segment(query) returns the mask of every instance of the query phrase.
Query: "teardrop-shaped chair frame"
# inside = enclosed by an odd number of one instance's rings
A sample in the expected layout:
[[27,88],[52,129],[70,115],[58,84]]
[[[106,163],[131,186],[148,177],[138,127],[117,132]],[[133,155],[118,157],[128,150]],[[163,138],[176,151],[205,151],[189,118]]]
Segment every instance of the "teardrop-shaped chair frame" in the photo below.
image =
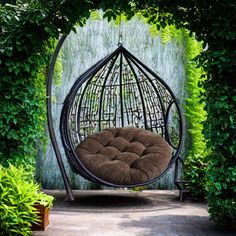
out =
[[[100,61],[96,63],[93,67],[88,70],[76,80],[65,100],[62,111],[61,116],[60,128],[62,141],[65,151],[68,160],[74,172],[78,173],[85,178],[94,182],[104,185],[114,187],[130,187],[143,186],[152,183],[163,176],[171,167],[178,160],[180,152],[182,147],[183,141],[183,122],[181,110],[176,99],[174,94],[165,82],[158,76],[124,48],[121,44],[115,51]],[[74,147],[71,139],[68,125],[69,113],[74,99],[78,90],[86,81],[94,76],[98,70],[110,60],[115,55],[121,53],[127,56],[140,65],[149,73],[162,84],[169,93],[173,100],[169,105],[166,112],[166,118],[165,122],[167,124],[170,110],[173,104],[176,106],[178,114],[180,127],[179,128],[179,142],[175,152],[171,159],[171,160],[166,169],[162,174],[151,180],[144,183],[135,184],[131,185],[119,185],[105,181],[96,176],[88,170],[78,158]],[[49,70],[48,78],[47,83],[47,113],[49,133],[55,153],[60,170],[62,175],[68,198],[72,201],[74,199],[70,184],[67,176],[58,145],[55,134],[52,119],[52,114],[51,110],[52,106],[52,86],[53,74],[56,61],[60,50],[67,36],[63,35],[60,39],[58,43],[52,58]],[[165,123],[165,131],[166,139],[172,147],[174,146],[169,137],[167,126]],[[176,170],[175,177],[176,178],[177,168]],[[145,126],[146,129],[146,123]]]

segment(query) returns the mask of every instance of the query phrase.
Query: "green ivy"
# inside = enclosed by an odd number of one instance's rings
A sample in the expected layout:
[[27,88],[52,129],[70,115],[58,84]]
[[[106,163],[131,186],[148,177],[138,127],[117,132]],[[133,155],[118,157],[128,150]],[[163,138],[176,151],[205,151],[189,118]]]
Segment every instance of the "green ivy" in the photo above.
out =
[[206,137],[209,139],[208,146],[212,153],[207,158],[209,165],[207,169],[207,186],[209,210],[211,218],[219,224],[231,224],[236,218],[236,89],[229,85],[227,81],[222,80],[217,83],[213,83],[213,81],[207,81],[205,84],[207,96],[209,100],[206,103],[208,111],[211,115],[208,118],[209,125],[206,122],[204,132]]
[[[0,161],[5,167],[8,163],[23,164],[30,166],[34,166],[36,152],[35,148],[37,142],[42,142],[44,138],[45,114],[45,101],[46,97],[45,84],[45,65],[48,64],[50,56],[48,48],[52,48],[53,44],[48,38],[50,34],[43,32],[39,25],[45,14],[39,9],[30,8],[29,10],[25,4],[16,7],[11,5],[0,6],[0,22],[2,34],[0,34],[0,51],[1,53],[0,70],[1,77],[0,84]],[[34,27],[34,31],[30,30]]]
[[186,37],[186,70],[187,78],[186,89],[188,93],[188,98],[186,99],[185,114],[188,121],[188,130],[190,138],[190,143],[188,155],[185,161],[184,172],[185,179],[189,180],[191,184],[189,184],[191,192],[193,198],[199,200],[203,200],[205,196],[205,190],[206,180],[205,176],[206,168],[206,142],[205,138],[203,134],[203,123],[206,119],[206,112],[204,109],[205,103],[201,100],[203,100],[203,95],[205,91],[203,87],[199,87],[201,83],[202,85],[204,73],[202,68],[197,66],[197,63],[195,59],[201,53],[202,49],[202,43],[198,42],[193,36],[189,37],[188,33],[189,32],[185,31]]

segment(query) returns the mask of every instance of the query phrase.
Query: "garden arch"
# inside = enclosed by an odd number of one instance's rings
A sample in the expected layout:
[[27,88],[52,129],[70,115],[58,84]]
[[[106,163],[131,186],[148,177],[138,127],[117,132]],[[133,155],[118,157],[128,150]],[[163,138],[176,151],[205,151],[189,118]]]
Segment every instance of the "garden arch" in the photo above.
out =
[[[207,183],[209,196],[208,200],[211,217],[216,221],[227,223],[236,212],[234,201],[235,192],[234,188],[235,184],[234,175],[236,146],[235,118],[236,107],[235,102],[236,87],[235,78],[236,70],[235,65],[236,61],[235,52],[236,10],[235,3],[226,0],[218,1],[176,1],[174,5],[172,1],[122,1],[122,10],[127,13],[128,18],[132,17],[136,12],[140,12],[148,18],[150,24],[165,26],[167,24],[175,24],[179,27],[185,27],[196,34],[197,40],[203,40],[209,44],[209,50],[199,57],[201,63],[205,68],[209,77],[204,81],[206,107],[208,114],[205,130],[211,152],[210,156],[211,162],[207,171],[208,175],[212,176]],[[119,14],[120,1],[57,1],[53,0],[49,1],[40,0],[36,2],[29,2],[18,8],[6,3],[18,4],[18,1],[1,1],[1,27],[6,27],[0,36],[4,50],[0,49],[2,54],[0,71],[2,76],[1,82],[5,86],[0,86],[2,103],[9,108],[9,94],[16,90],[21,94],[16,100],[17,110],[22,110],[22,104],[25,100],[24,92],[34,88],[35,84],[34,80],[37,73],[42,66],[42,62],[45,55],[45,46],[51,38],[58,38],[59,33],[68,34],[76,22],[84,23],[89,16],[91,9],[102,8],[106,13],[106,17],[111,18]],[[36,114],[40,115],[41,109],[38,113],[34,110],[32,118],[32,107],[24,110],[24,123],[18,114],[12,116],[19,121],[16,125],[3,117],[3,129],[1,140],[1,154],[4,158],[16,156],[32,155],[35,141],[35,125],[38,121]],[[28,83],[18,83],[20,78],[24,78]],[[2,114],[7,116],[9,112],[4,110]],[[18,65],[23,63],[27,66],[22,67]],[[26,132],[25,126],[30,127]],[[230,181],[225,183],[226,178]]]

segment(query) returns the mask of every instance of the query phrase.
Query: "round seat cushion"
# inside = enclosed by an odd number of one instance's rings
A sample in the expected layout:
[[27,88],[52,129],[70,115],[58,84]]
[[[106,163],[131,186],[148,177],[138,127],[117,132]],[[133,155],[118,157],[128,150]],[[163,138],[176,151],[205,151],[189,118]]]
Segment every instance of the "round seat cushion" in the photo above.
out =
[[127,127],[123,128],[109,128],[89,136],[77,146],[76,151],[78,157],[87,169],[96,176],[105,181],[119,185],[131,185],[143,183],[153,179],[161,174],[167,167],[172,155],[171,154],[172,150],[169,144],[161,137],[149,131],[133,127]]

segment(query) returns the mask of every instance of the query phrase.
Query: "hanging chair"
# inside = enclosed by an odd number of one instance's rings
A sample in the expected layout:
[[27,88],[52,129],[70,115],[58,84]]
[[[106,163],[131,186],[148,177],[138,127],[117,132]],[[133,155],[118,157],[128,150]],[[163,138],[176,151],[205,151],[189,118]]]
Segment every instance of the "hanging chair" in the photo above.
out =
[[[179,156],[182,144],[183,124],[180,109],[174,94],[163,80],[121,45],[116,50],[98,62],[90,68],[76,80],[65,100],[61,114],[60,127],[61,137],[67,158],[74,172],[89,180],[103,185],[115,187],[132,187],[141,186],[152,183],[165,174]],[[64,168],[57,145],[53,144],[56,153],[65,184],[69,188]],[[50,73],[52,74],[57,54],[65,38],[62,38],[57,48]],[[49,120],[49,130],[52,141],[56,142],[54,132],[50,127],[53,122]],[[51,81],[48,86],[48,94],[50,99],[51,95]],[[50,103],[47,110],[51,109]],[[48,115],[50,120],[51,110]]]

